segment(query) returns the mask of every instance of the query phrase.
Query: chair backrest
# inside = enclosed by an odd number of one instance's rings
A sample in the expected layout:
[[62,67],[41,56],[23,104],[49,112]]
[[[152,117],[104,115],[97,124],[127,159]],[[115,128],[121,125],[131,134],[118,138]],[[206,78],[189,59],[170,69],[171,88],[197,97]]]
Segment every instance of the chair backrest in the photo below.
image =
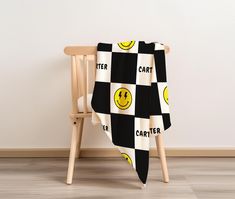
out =
[[[71,82],[72,104],[72,114],[76,114],[80,112],[87,113],[88,111],[87,97],[88,93],[91,93],[94,86],[96,66],[96,46],[71,46],[65,48],[64,51],[66,55],[70,55],[71,57]],[[79,110],[78,109],[77,101],[79,97],[83,97],[83,111]]]
[[[96,62],[96,57],[97,47],[95,46],[69,46],[64,49],[65,54],[71,56],[71,82],[72,104],[72,114],[82,113],[82,111],[77,109],[79,108],[78,107],[77,102],[79,97],[83,97],[83,113],[87,114],[88,110],[87,97],[88,93],[91,93],[93,89],[95,80]],[[168,46],[164,46],[166,54],[167,53],[168,53],[170,49]]]

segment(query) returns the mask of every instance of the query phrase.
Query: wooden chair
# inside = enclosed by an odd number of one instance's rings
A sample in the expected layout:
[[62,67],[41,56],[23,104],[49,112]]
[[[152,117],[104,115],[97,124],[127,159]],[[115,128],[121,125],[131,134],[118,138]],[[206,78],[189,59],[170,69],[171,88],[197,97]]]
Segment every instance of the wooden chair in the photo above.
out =
[[[96,65],[96,46],[69,46],[64,49],[65,54],[71,56],[71,82],[72,104],[72,113],[71,111],[70,116],[72,123],[72,131],[71,146],[70,150],[68,170],[67,177],[67,184],[72,184],[72,181],[74,169],[75,159],[80,156],[80,149],[83,130],[84,118],[91,117],[91,108],[90,101],[88,101],[89,95],[92,91],[94,85]],[[156,142],[158,154],[160,159],[163,177],[163,182],[169,182],[169,179],[164,145],[163,138],[160,133],[156,138]],[[169,51],[169,47],[165,45],[165,52],[168,53]]]

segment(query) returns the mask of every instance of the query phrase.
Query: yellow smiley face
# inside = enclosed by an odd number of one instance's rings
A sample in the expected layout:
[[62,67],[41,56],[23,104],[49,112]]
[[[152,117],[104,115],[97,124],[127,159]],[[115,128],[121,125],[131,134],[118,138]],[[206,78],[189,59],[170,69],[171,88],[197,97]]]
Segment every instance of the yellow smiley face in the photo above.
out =
[[125,50],[129,50],[130,49],[134,46],[135,42],[136,41],[125,41],[127,42],[122,42],[118,43],[118,45],[121,49]]
[[122,156],[126,159],[129,164],[132,164],[132,160],[131,160],[130,156],[125,153],[121,153]]
[[122,87],[122,88],[117,89],[114,95],[114,100],[115,104],[119,109],[124,110],[125,110],[130,107],[130,106],[132,102],[132,97],[131,92],[127,89]]
[[166,103],[168,104],[168,87],[166,86],[163,91],[163,96]]

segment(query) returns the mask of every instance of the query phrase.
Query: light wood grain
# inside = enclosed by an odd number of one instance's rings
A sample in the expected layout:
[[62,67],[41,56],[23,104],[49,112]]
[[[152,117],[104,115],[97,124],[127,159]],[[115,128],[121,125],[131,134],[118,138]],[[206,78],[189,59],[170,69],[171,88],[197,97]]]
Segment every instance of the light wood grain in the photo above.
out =
[[77,160],[75,169],[80,172],[75,172],[74,177],[73,184],[69,186],[65,185],[64,177],[66,174],[68,158],[0,158],[0,199],[66,199],[92,198],[99,199],[129,199],[131,198],[142,199],[213,199],[218,198],[225,199],[235,199],[235,158],[168,158],[168,166],[170,173],[171,179],[169,183],[162,183],[160,163],[158,159],[154,158],[150,159],[149,173],[146,189],[140,189],[138,178],[135,172],[125,160],[118,158],[85,158]]

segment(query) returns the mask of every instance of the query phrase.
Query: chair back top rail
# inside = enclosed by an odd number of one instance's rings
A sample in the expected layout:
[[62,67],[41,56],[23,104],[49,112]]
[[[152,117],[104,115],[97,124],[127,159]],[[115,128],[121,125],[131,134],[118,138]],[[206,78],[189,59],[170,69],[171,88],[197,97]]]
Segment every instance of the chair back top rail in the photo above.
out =
[[[97,51],[97,47],[95,46],[67,46],[66,48],[65,46],[64,53],[67,55],[75,56],[76,55],[95,55]],[[165,52],[168,53],[169,53],[170,49],[169,46],[165,45],[164,44]]]

